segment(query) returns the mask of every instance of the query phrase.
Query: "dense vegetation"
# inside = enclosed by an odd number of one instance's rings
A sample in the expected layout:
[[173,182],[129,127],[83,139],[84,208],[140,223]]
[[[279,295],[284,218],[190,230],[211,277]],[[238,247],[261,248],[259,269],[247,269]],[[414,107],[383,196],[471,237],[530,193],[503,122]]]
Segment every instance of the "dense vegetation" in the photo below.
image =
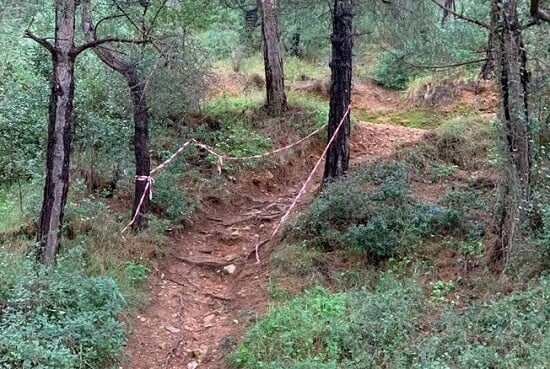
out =
[[[274,271],[269,288],[274,307],[251,328],[227,361],[240,368],[545,368],[550,360],[550,311],[548,269],[550,263],[549,96],[547,23],[524,29],[531,85],[529,104],[533,157],[531,202],[524,204],[529,215],[521,250],[495,269],[488,255],[497,236],[494,226],[500,210],[495,175],[505,164],[498,120],[469,106],[453,106],[453,101],[462,92],[480,88],[476,78],[485,59],[488,31],[454,16],[442,23],[441,10],[431,1],[372,1],[359,2],[355,9],[354,80],[400,90],[406,103],[401,112],[354,110],[351,118],[431,129],[433,135],[414,146],[397,145],[396,161],[379,161],[354,168],[347,177],[327,183],[312,203],[285,226],[285,239],[269,261]],[[35,241],[44,180],[51,57],[44,48],[24,36],[26,29],[47,38],[53,34],[54,20],[52,2],[5,0],[0,7],[0,215],[0,368],[98,368],[119,366],[126,338],[126,324],[146,300],[143,283],[163,252],[168,230],[182,229],[204,195],[223,192],[233,177],[249,169],[282,165],[275,161],[225,163],[223,176],[217,175],[217,159],[191,147],[162,171],[155,183],[147,232],[118,234],[130,219],[134,174],[132,103],[125,80],[101,63],[90,49],[77,58],[70,190],[62,230],[63,241],[57,264],[47,269],[35,260]],[[248,32],[242,10],[230,1],[152,1],[148,10],[137,1],[115,2],[106,0],[92,2],[106,33],[127,39],[143,36],[132,19],[148,21],[152,44],[122,44],[118,52],[134,61],[145,82],[150,122],[149,152],[154,166],[163,162],[185,141],[194,138],[232,156],[251,156],[304,136],[327,122],[326,86],[329,76],[331,6],[326,2],[280,0],[279,20],[290,109],[280,118],[269,117],[262,108],[264,100],[260,32],[257,26]],[[486,1],[456,0],[460,12],[490,24],[490,5]],[[463,271],[449,278],[441,275],[436,263],[445,252],[451,252],[451,269]],[[417,184],[440,184],[445,191],[435,200],[416,191]],[[222,77],[229,75],[246,87],[236,92],[227,91]],[[521,22],[529,22],[528,1],[519,1]],[[288,86],[308,81],[306,90]],[[447,111],[434,108],[449,103]]]

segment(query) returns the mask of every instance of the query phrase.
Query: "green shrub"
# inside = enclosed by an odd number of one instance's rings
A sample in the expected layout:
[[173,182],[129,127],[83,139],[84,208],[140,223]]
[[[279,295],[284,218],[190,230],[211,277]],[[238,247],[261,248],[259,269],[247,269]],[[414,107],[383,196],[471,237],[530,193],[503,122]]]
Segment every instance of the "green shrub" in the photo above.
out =
[[433,216],[431,222],[433,232],[442,235],[451,235],[461,237],[466,237],[476,239],[484,234],[485,225],[481,219],[471,216],[469,211],[477,209],[484,209],[487,208],[480,198],[478,192],[470,189],[458,189],[448,191],[438,205],[432,207],[432,212]]
[[178,174],[176,168],[171,167],[167,167],[164,172],[155,178],[155,182],[153,186],[153,196],[152,203],[154,207],[158,207],[164,214],[169,219],[176,222],[185,222],[194,211],[195,204],[189,197],[186,192],[182,189],[180,182],[180,174]]
[[486,121],[465,116],[459,116],[446,122],[436,130],[436,146],[439,159],[447,163],[455,165],[466,170],[476,170],[488,168],[488,159],[489,155],[493,154],[495,146],[495,136],[491,124]]
[[546,204],[546,205],[540,207],[541,224],[541,228],[536,241],[538,248],[538,253],[541,259],[546,266],[550,266],[550,205]]
[[550,323],[549,294],[550,280],[546,277],[525,292],[518,292],[497,301],[474,305],[460,311],[450,305],[446,306],[440,317],[432,321],[431,334],[420,335],[409,343],[409,350],[416,353],[409,367],[420,368],[440,367],[445,368],[542,368],[547,367],[550,350]]
[[[237,348],[232,360],[242,369],[277,368],[379,369],[384,368],[402,369],[449,368],[463,369],[478,368],[543,368],[547,366],[550,349],[550,312],[549,277],[543,277],[524,292],[517,292],[494,301],[482,301],[460,308],[450,304],[433,305],[434,299],[426,297],[416,279],[400,280],[390,273],[383,273],[374,289],[334,294],[315,289],[272,310],[254,325]],[[449,281],[434,286],[443,293],[453,288]]]
[[381,276],[377,285],[373,291],[352,292],[347,295],[348,305],[348,314],[346,324],[349,328],[346,344],[346,350],[349,356],[344,362],[344,368],[380,368],[384,367],[395,368],[400,367],[400,363],[408,354],[406,347],[417,331],[417,322],[426,307],[424,295],[419,285],[413,279],[405,282],[399,281],[392,273],[386,273]]
[[244,368],[266,369],[285,368],[336,368],[336,362],[342,353],[340,325],[345,314],[346,308],[345,296],[341,294],[331,294],[320,288],[316,288],[305,293],[303,297],[297,298],[280,307],[273,309],[247,333],[242,342],[238,347],[233,357],[235,363]]
[[93,367],[98,368],[113,363],[125,341],[123,324],[117,320],[124,305],[124,300],[115,282],[111,278],[88,277],[79,273],[73,269],[74,261],[60,260],[59,266],[45,271],[32,260],[11,255],[2,250],[0,264],[0,347],[0,368],[33,368],[70,369],[84,367]]
[[409,76],[404,66],[402,59],[392,52],[383,52],[381,55],[373,71],[374,79],[383,86],[399,90],[405,89],[409,78]]
[[385,259],[408,252],[421,237],[429,234],[431,214],[428,207],[415,201],[410,192],[407,171],[402,164],[390,164],[376,163],[360,169],[355,175],[351,175],[346,179],[327,184],[323,191],[306,212],[298,217],[291,232],[301,238],[308,240],[310,244],[320,246],[327,250],[338,248],[350,248],[376,260]]

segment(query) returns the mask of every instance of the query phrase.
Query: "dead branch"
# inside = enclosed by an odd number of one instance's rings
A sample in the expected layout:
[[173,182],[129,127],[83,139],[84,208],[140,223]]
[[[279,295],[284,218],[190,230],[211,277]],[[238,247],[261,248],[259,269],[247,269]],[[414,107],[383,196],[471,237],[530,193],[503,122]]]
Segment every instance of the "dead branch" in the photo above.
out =
[[176,353],[179,347],[183,342],[183,339],[181,339],[174,345],[166,355],[163,369],[167,369],[170,361],[173,356],[175,356]]
[[48,41],[44,38],[41,38],[35,35],[28,29],[26,30],[25,31],[24,36],[31,39],[39,44],[44,47],[53,55],[55,54],[55,49],[53,45]]
[[222,223],[222,225],[226,226],[230,226],[251,220],[255,220],[259,221],[266,220],[272,220],[278,217],[283,213],[281,212],[278,213],[269,215],[260,215],[256,214],[238,219],[231,221]]
[[193,265],[203,267],[207,267],[211,268],[220,269],[232,264],[232,261],[220,262],[212,261],[208,261],[194,260],[189,258],[176,255],[172,256],[177,260]]
[[77,55],[86,50],[92,48],[99,46],[106,43],[119,43],[142,44],[146,44],[151,42],[151,40],[145,39],[128,39],[113,37],[108,37],[110,38],[105,38],[92,41],[79,46],[74,48],[74,53]]

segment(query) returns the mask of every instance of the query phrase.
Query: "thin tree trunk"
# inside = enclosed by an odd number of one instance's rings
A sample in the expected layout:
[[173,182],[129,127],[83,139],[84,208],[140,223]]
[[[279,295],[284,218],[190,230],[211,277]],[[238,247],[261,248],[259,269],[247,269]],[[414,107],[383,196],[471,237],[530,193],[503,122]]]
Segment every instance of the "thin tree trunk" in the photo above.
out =
[[493,260],[500,261],[507,260],[510,255],[518,251],[524,235],[524,227],[527,216],[527,210],[530,197],[530,189],[532,152],[529,128],[528,91],[529,80],[526,65],[527,58],[521,35],[521,28],[518,18],[515,0],[494,0],[493,7],[493,16],[497,25],[495,34],[498,69],[497,73],[501,98],[500,111],[504,146],[503,155],[505,160],[500,193],[502,210],[500,215],[499,228],[499,240],[491,256]]
[[486,48],[485,52],[486,56],[486,59],[482,67],[480,72],[479,77],[485,80],[491,79],[495,77],[496,61],[496,42],[495,33],[497,29],[496,19],[493,15],[491,18],[491,26],[488,35],[488,39]]
[[352,4],[350,0],[334,0],[333,33],[331,37],[332,47],[332,60],[330,64],[332,74],[331,78],[330,107],[328,129],[328,139],[330,139],[343,119],[343,125],[340,129],[336,138],[329,148],[326,159],[324,175],[324,179],[346,175],[349,165],[349,155],[350,115],[346,113],[351,101],[352,55],[353,41],[352,18]]
[[287,109],[287,100],[285,90],[284,81],[283,60],[282,60],[277,21],[277,17],[276,0],[260,0],[260,5],[262,21],[263,54],[264,59],[266,86],[266,109],[269,115],[274,116],[278,116]]
[[[136,166],[136,174],[135,189],[132,216],[136,216],[135,221],[131,227],[136,231],[140,231],[148,228],[148,220],[147,215],[149,208],[149,195],[143,196],[146,190],[151,168],[149,151],[148,146],[149,133],[148,116],[148,111],[145,94],[145,85],[141,79],[135,66],[126,72],[126,76],[132,99],[134,110],[133,114],[134,120],[134,136],[133,140]],[[140,207],[140,202],[142,198],[143,200]]]
[[448,20],[451,14],[447,9],[450,9],[454,10],[455,5],[454,0],[445,0],[444,5],[443,5],[446,9],[443,9],[442,19],[441,21],[441,25],[444,25]]
[[[132,219],[136,218],[131,227],[136,231],[141,231],[148,227],[147,215],[149,207],[149,197],[146,191],[147,187],[147,183],[150,179],[150,157],[148,147],[149,130],[148,121],[148,109],[145,94],[145,85],[140,76],[136,65],[135,64],[122,59],[106,48],[98,46],[93,49],[101,61],[114,70],[123,75],[128,84],[133,104],[134,134],[133,142],[136,164],[136,171],[134,199],[132,213]],[[82,24],[87,43],[93,42],[97,40],[93,23],[90,0],[82,0]]]
[[62,224],[69,184],[69,170],[71,147],[71,135],[73,120],[74,74],[74,66],[76,55],[74,51],[74,33],[76,4],[74,0],[57,0],[55,8],[56,29],[55,34],[55,45],[52,51],[53,73],[49,106],[48,142],[46,156],[46,175],[38,235],[38,259],[47,266],[54,264],[59,248]]

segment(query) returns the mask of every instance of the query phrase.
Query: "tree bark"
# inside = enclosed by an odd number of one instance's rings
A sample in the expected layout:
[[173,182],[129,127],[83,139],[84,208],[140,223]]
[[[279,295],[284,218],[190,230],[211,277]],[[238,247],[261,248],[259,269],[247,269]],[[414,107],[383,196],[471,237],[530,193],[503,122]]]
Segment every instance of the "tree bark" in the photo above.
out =
[[[151,167],[148,146],[149,133],[148,116],[148,108],[145,93],[145,84],[141,78],[137,67],[134,63],[124,60],[108,49],[101,46],[96,46],[94,51],[101,61],[114,70],[122,75],[126,79],[130,92],[133,105],[134,133],[133,141],[136,165],[135,188],[132,212],[132,219],[134,219],[132,226],[133,230],[138,231],[145,230],[148,226],[147,214],[149,207],[149,198],[148,193],[151,187],[146,185],[150,179],[150,171]],[[91,0],[82,0],[82,25],[85,36],[88,43],[96,42],[97,38],[93,24],[91,5]]]
[[443,9],[441,24],[442,25],[444,25],[448,20],[451,14],[448,9],[453,9],[454,11],[454,7],[455,5],[454,0],[445,0],[443,5],[445,9]]
[[276,0],[259,0],[260,4],[262,23],[262,28],[263,50],[265,73],[266,87],[266,102],[265,106],[269,115],[274,116],[278,116],[287,109],[287,100],[285,91],[284,80],[283,60],[282,60],[278,27],[277,22],[277,15]]
[[481,79],[488,80],[492,79],[494,76],[496,59],[495,52],[495,47],[494,43],[495,43],[494,31],[495,27],[493,27],[489,32],[487,45],[485,53],[486,55],[486,59],[481,69],[479,76]]
[[350,104],[351,100],[352,59],[353,37],[352,21],[353,17],[352,10],[352,4],[350,0],[334,0],[333,33],[331,37],[332,49],[332,60],[330,64],[331,72],[330,106],[328,128],[328,139],[330,140],[339,125],[343,120],[343,124],[327,153],[324,175],[325,179],[342,176],[347,173],[349,165],[349,155],[350,115],[346,113]]
[[46,156],[46,175],[37,241],[38,241],[38,259],[47,266],[53,265],[59,249],[62,223],[69,185],[69,170],[71,147],[71,135],[73,120],[74,74],[74,66],[76,55],[74,51],[75,16],[76,4],[75,0],[58,0],[55,4],[55,44],[53,48],[49,48],[52,54],[53,72],[49,109],[48,142]]
[[501,98],[500,113],[504,146],[503,154],[504,162],[500,192],[501,210],[499,225],[499,239],[491,257],[495,261],[508,260],[509,256],[517,251],[522,241],[530,196],[530,189],[532,154],[531,139],[528,124],[529,120],[528,97],[529,78],[526,65],[527,58],[522,39],[521,26],[518,20],[516,0],[494,0],[492,13],[496,26],[494,35],[497,61],[497,74]]

